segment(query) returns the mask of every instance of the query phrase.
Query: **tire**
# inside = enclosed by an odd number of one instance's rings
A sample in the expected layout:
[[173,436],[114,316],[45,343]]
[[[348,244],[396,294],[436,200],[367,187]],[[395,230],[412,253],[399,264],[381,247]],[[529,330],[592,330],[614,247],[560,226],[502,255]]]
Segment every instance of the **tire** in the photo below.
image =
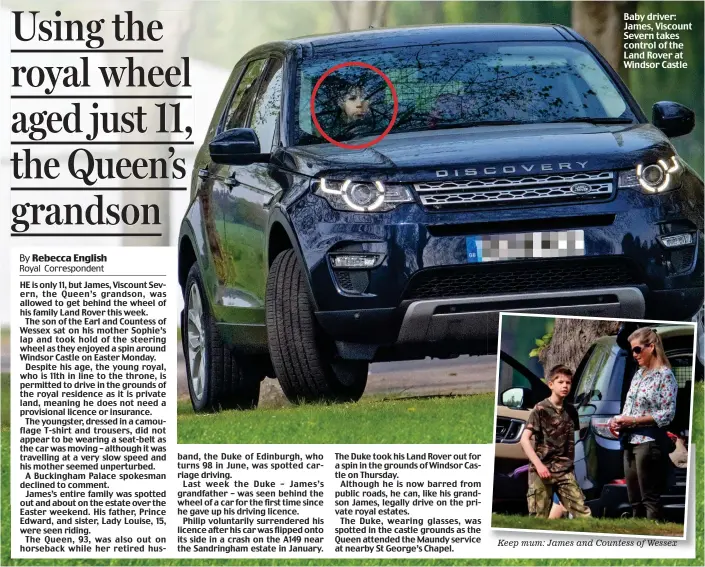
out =
[[286,250],[276,257],[269,271],[266,289],[266,313],[267,331],[270,354],[276,375],[287,399],[293,403],[308,402],[344,402],[357,401],[362,396],[367,382],[368,362],[343,360],[337,354],[334,343],[318,326],[308,294],[304,277],[293,250]]
[[[238,356],[228,345],[224,344],[210,311],[198,265],[194,263],[189,271],[184,292],[184,312],[182,328],[182,340],[186,364],[188,388],[193,409],[197,412],[214,412],[223,409],[250,409],[256,407],[259,399],[260,377],[255,368],[248,364],[247,358]],[[192,344],[194,350],[189,349]]]

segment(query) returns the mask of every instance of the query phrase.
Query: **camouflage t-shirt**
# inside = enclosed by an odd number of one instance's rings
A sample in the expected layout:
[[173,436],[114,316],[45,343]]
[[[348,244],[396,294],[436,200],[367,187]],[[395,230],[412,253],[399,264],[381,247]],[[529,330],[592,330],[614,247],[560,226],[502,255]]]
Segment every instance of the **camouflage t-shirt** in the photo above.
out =
[[[577,410],[570,404],[566,403],[560,409],[547,398],[535,405],[531,411],[527,420],[526,428],[534,432],[535,446],[535,452],[543,464],[553,473],[568,472],[573,470],[574,464],[574,432],[579,426]],[[534,466],[530,464],[530,470],[535,470]]]

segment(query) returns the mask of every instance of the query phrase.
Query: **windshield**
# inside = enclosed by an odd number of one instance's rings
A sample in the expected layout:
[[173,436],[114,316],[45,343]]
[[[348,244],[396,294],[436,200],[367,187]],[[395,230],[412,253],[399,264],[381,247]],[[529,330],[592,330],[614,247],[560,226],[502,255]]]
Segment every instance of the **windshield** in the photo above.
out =
[[[592,121],[637,121],[613,82],[585,46],[579,43],[555,42],[528,43],[512,42],[414,46],[347,54],[349,59],[371,65],[383,72],[394,85],[399,101],[398,113],[392,132],[402,132],[509,123],[540,123],[570,121],[582,118]],[[341,141],[359,137],[380,135],[389,125],[394,109],[392,93],[383,77],[371,69],[350,66],[334,71],[324,80],[316,93],[315,112],[321,128],[331,138]],[[331,68],[345,61],[345,57],[321,57],[300,61],[298,73],[298,111],[295,116],[294,139],[296,145],[327,142],[314,125],[309,101],[316,82]]]

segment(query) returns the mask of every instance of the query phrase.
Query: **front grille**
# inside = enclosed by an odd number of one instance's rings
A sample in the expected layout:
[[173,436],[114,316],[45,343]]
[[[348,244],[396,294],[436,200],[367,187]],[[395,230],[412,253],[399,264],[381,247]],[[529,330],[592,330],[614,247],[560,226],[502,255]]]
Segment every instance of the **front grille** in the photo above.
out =
[[593,260],[584,258],[560,260],[528,260],[517,262],[492,263],[492,265],[474,265],[427,269],[416,273],[410,280],[404,294],[404,299],[413,300],[476,296],[480,295],[515,294],[578,289],[586,289],[638,285],[644,281],[631,261],[623,257],[617,258]]
[[614,189],[614,173],[609,171],[586,173],[566,173],[515,177],[459,180],[450,180],[416,183],[414,187],[423,205],[428,208],[437,209],[470,205],[525,203],[533,201],[570,201],[590,199],[607,199],[612,196]]

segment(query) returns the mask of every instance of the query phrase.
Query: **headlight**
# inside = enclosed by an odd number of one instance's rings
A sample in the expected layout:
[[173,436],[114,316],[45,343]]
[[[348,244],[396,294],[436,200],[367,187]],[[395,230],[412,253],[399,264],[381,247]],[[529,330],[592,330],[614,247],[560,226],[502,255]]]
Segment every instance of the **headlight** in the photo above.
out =
[[619,188],[634,187],[639,187],[643,192],[651,194],[667,192],[680,186],[683,171],[683,167],[679,157],[675,156],[665,159],[660,159],[654,163],[639,163],[634,170],[621,171],[619,175]]
[[616,440],[618,438],[609,428],[610,417],[591,417],[591,424],[594,432],[599,436],[606,439]]
[[368,212],[382,212],[391,210],[401,203],[413,202],[413,198],[408,188],[402,185],[391,185],[385,186],[381,181],[367,182],[359,182],[350,180],[340,181],[332,181],[321,178],[317,183],[315,194],[325,198],[334,209],[345,211]]

